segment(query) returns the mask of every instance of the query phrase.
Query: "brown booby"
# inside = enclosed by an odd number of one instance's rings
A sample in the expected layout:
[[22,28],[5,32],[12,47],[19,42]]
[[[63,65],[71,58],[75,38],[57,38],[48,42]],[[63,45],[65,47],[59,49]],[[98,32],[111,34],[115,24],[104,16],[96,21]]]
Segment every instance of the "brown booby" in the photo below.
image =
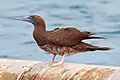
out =
[[[32,23],[34,26],[33,36],[36,42],[40,48],[52,54],[53,54],[52,61],[53,64],[51,65],[54,66],[59,65],[64,63],[64,57],[67,56],[75,54],[81,52],[93,51],[100,50],[109,50],[112,48],[106,47],[95,46],[84,42],[82,42],[82,40],[89,39],[104,39],[103,37],[99,37],[93,36],[95,35],[90,32],[85,31],[81,32],[81,31],[77,29],[72,27],[66,28],[57,28],[53,30],[49,31],[46,31],[46,27],[45,22],[40,16],[36,15],[32,15],[24,18],[19,18],[19,19],[17,18],[16,20],[24,21]],[[54,63],[54,60],[56,55],[58,55],[62,56],[62,58],[60,62],[56,63]]]

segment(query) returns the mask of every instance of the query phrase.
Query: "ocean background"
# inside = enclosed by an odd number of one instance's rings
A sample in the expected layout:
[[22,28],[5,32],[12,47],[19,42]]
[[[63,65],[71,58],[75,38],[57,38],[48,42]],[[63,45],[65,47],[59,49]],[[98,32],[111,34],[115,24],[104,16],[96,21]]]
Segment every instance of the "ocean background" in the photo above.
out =
[[[100,51],[90,52],[80,53],[75,55],[69,56],[65,58],[65,62],[75,63],[84,64],[98,65],[115,66],[120,66],[120,0],[1,0],[0,3],[0,58],[9,59],[31,60],[47,62],[51,62],[52,55],[40,49],[35,42],[32,35],[33,27],[33,25],[29,23],[18,21],[6,19],[3,19],[3,17],[14,17],[12,18],[18,17],[22,17],[31,15],[36,14],[42,16],[42,17],[45,21],[47,26],[47,30],[51,30],[58,27],[76,27],[76,28],[81,30],[82,31],[89,31],[93,33],[97,33],[95,35],[102,36],[108,39],[104,40],[86,40],[85,42],[96,45],[101,46],[108,46],[112,48],[113,48],[113,50],[107,51]],[[56,61],[60,61],[61,57],[57,56]]]

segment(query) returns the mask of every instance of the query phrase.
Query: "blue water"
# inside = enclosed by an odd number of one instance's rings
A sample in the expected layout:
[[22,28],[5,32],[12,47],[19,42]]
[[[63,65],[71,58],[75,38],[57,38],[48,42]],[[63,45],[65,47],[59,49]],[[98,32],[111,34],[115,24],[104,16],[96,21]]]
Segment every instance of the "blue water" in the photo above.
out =
[[[59,27],[73,26],[83,31],[90,31],[96,33],[96,35],[102,36],[108,38],[107,40],[95,40],[85,41],[87,42],[95,45],[104,46],[109,46],[115,49],[108,51],[103,51],[89,52],[77,54],[72,56],[68,57],[65,58],[65,62],[78,63],[84,64],[103,65],[120,66],[120,48],[119,50],[120,44],[120,8],[119,10],[120,4],[120,0],[3,0],[1,1],[0,2],[0,17],[10,17],[25,16],[35,14],[41,15],[44,19],[46,22],[47,26],[47,30],[50,30]],[[32,36],[33,26],[34,25],[25,22],[15,21],[14,20],[0,19],[0,58],[28,60],[35,60],[39,61],[50,62],[51,60],[51,55],[48,54],[39,48],[36,44]],[[57,57],[57,61],[59,61],[61,57]]]

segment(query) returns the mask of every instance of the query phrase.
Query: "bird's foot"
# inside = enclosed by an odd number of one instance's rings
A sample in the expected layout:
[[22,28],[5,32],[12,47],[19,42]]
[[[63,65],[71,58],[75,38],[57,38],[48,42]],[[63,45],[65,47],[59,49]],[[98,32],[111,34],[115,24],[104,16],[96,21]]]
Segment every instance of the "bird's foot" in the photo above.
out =
[[64,62],[60,62],[56,63],[55,62],[51,65],[52,67],[56,66],[60,66],[64,64]]

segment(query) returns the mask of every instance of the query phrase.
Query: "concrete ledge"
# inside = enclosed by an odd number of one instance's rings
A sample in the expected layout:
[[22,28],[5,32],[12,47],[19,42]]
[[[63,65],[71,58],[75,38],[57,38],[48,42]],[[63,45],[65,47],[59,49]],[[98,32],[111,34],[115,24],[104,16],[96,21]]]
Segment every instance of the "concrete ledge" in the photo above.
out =
[[91,65],[79,64],[65,63],[65,64],[61,66],[51,67],[49,63],[45,63],[36,61],[17,60],[5,59],[0,59],[0,80],[119,80],[120,78],[120,67],[103,66]]

